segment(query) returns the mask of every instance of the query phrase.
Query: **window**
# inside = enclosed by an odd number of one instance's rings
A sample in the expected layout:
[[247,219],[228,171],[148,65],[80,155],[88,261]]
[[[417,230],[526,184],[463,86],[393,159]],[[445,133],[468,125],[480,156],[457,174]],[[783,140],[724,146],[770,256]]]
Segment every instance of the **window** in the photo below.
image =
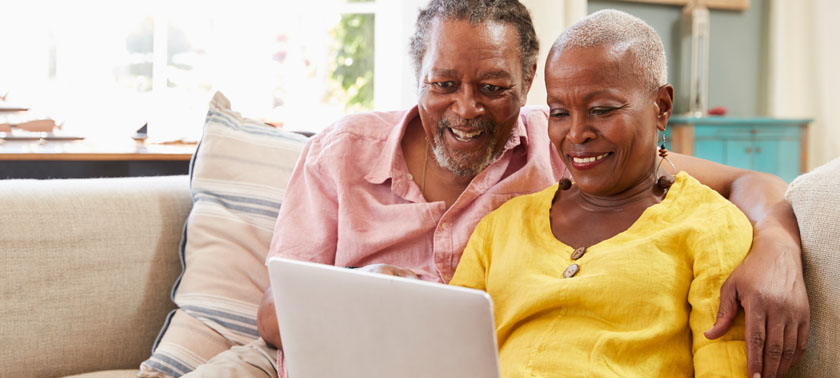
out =
[[297,130],[319,131],[346,113],[360,110],[405,108],[413,103],[415,83],[406,49],[418,8],[425,4],[424,0],[401,1],[327,0],[304,2],[246,0],[235,4],[210,1],[148,2],[57,1],[23,2],[0,15],[0,40],[4,50],[0,65],[0,94],[64,122],[65,131],[91,136],[127,136],[148,122],[150,139],[198,139],[208,100],[217,89],[232,100],[233,107],[246,115]]

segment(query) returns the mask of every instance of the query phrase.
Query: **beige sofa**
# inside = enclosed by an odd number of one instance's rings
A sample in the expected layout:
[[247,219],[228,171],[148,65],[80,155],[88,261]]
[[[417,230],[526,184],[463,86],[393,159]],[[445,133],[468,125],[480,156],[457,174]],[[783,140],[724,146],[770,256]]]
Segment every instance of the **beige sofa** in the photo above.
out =
[[[147,358],[166,315],[174,306],[170,299],[171,287],[181,271],[178,250],[183,226],[192,205],[187,176],[171,177],[37,181],[33,180],[0,181],[0,344],[0,377],[50,377],[86,373],[85,377],[135,377],[139,363]],[[802,228],[806,275],[812,307],[811,343],[805,358],[791,377],[840,377],[837,360],[840,355],[840,279],[840,163],[840,159],[792,183],[787,199],[793,204]]]
[[[147,358],[168,312],[174,308],[170,295],[173,284],[181,271],[178,249],[184,224],[192,205],[187,176],[106,179],[52,180],[0,180],[0,295],[2,302],[0,315],[0,377],[53,377],[106,370],[95,376],[108,377],[134,377],[141,362]],[[131,369],[123,372],[111,371],[117,369]]]

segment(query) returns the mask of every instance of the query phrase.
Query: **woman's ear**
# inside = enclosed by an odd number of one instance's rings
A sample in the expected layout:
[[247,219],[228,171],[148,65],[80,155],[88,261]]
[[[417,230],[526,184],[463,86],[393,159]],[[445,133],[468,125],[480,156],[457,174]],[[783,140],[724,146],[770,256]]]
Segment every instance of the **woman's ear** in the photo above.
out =
[[669,84],[666,84],[658,88],[655,98],[655,102],[657,111],[657,129],[661,131],[665,131],[669,119],[673,110],[673,86]]

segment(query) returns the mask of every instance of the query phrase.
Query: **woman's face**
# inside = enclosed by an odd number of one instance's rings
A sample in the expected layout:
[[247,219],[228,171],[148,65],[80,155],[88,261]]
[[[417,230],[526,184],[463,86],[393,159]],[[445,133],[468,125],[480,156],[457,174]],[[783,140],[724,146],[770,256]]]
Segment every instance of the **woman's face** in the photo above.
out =
[[600,196],[616,195],[634,187],[653,184],[656,155],[657,131],[664,131],[671,109],[673,90],[669,84],[654,92],[643,88],[637,75],[633,72],[631,55],[625,51],[611,46],[598,46],[587,48],[573,48],[559,53],[551,52],[546,67],[546,83],[549,112],[549,136],[582,192]]

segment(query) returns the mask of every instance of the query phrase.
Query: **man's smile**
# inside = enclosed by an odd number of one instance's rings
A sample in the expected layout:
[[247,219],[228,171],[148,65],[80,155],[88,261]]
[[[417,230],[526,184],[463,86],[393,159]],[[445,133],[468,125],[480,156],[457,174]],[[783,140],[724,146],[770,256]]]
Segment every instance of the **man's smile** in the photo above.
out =
[[479,130],[469,131],[461,130],[450,128],[448,128],[455,137],[458,140],[462,142],[468,142],[478,137],[483,134],[483,130]]
[[457,141],[466,143],[474,140],[484,134],[484,130],[478,130],[470,131],[454,129],[450,127],[445,128],[449,130],[452,135]]

